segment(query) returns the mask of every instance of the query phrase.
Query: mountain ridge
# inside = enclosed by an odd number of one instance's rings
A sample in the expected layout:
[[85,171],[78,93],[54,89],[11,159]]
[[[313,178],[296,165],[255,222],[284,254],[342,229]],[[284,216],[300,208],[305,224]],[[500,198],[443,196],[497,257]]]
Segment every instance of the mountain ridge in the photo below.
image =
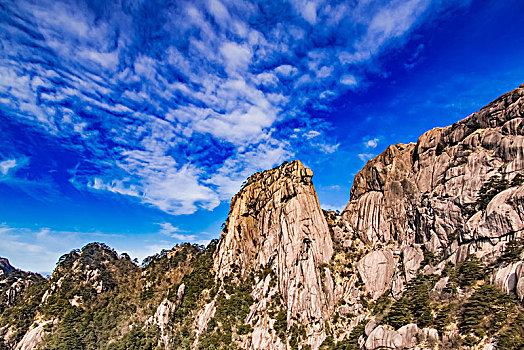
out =
[[16,299],[0,299],[2,310],[0,318],[0,348],[31,349],[369,349],[389,348],[448,349],[517,349],[524,346],[524,260],[524,84],[453,125],[427,131],[415,143],[392,145],[366,164],[355,177],[347,206],[341,214],[321,209],[312,181],[313,172],[297,160],[251,175],[232,200],[229,214],[219,239],[207,247],[185,244],[148,258],[142,267],[136,266],[126,254],[119,255],[105,244],[93,243],[63,256],[49,280],[19,271],[1,275],[1,295],[16,295]]

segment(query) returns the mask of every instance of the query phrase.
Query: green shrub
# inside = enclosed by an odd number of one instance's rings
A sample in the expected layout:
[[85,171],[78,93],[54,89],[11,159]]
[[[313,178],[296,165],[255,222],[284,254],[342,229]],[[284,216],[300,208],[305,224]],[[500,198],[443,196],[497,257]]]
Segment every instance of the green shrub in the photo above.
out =
[[484,266],[478,257],[472,254],[467,257],[466,260],[459,264],[458,273],[458,282],[461,287],[466,287],[470,286],[475,282],[483,278],[484,274]]
[[480,210],[485,210],[490,201],[499,193],[509,188],[509,184],[507,180],[503,179],[498,176],[492,176],[489,180],[484,183],[479,191],[477,198],[477,204]]
[[508,316],[508,312],[512,306],[511,299],[509,296],[503,293],[495,286],[486,282],[476,291],[472,295],[463,306],[459,328],[462,333],[467,334],[473,334],[481,338],[485,336],[489,333],[493,333],[501,329]]
[[507,243],[507,244],[501,257],[501,261],[510,263],[519,261],[521,256],[524,249],[524,240],[518,239],[520,240],[513,240]]
[[524,175],[520,173],[518,173],[512,180],[510,184],[510,187],[517,187],[522,185],[523,183],[524,185]]
[[277,333],[281,339],[285,342],[288,324],[287,323],[287,313],[285,309],[281,309],[277,314],[274,325],[274,328]]
[[383,320],[383,323],[387,324],[391,326],[396,329],[413,321],[413,318],[410,311],[408,298],[404,297],[393,303],[388,313]]
[[383,322],[390,325],[396,329],[406,324],[413,322],[417,323],[421,327],[426,327],[433,324],[433,318],[429,294],[439,277],[435,275],[427,275],[419,274],[416,278],[412,279],[408,284],[402,298],[395,302],[391,307],[387,315],[384,317]]
[[497,348],[501,350],[517,350],[524,349],[524,315],[521,311],[516,317],[516,319],[512,322],[510,326],[505,329],[498,337],[498,341]]

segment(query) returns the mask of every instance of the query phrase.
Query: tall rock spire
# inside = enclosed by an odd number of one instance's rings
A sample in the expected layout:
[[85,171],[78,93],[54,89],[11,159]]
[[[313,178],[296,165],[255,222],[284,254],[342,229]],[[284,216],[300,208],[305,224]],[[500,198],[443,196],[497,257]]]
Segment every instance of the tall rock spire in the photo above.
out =
[[[214,267],[219,280],[231,274],[237,269],[244,275],[250,272],[270,268],[275,279],[272,283],[282,298],[287,310],[287,321],[288,327],[297,322],[307,326],[308,342],[314,347],[319,345],[325,337],[323,330],[325,319],[329,318],[333,305],[333,283],[329,271],[322,266],[330,262],[333,250],[329,229],[319,203],[312,181],[313,172],[302,165],[300,161],[293,161],[282,165],[274,169],[255,174],[249,178],[243,189],[232,199],[229,217],[226,223],[215,258]],[[265,300],[272,292],[268,289],[264,294],[259,291],[263,284],[259,283],[254,289],[255,303],[251,313],[263,312],[267,307]],[[267,324],[260,318],[257,324],[253,324],[256,334],[257,327],[265,337],[271,336]]]

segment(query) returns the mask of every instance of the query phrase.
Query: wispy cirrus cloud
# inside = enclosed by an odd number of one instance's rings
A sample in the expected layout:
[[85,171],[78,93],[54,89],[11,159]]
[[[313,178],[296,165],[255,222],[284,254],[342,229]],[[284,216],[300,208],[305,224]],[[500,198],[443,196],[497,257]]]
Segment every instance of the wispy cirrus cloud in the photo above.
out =
[[366,162],[372,159],[376,156],[375,154],[367,153],[361,153],[357,155],[362,162]]
[[301,152],[316,150],[327,154],[335,151],[340,143],[328,136],[329,125],[313,116],[314,112],[329,109],[329,102],[365,82],[366,68],[386,48],[397,44],[431,11],[438,12],[440,5],[429,0],[345,2],[334,4],[324,1],[281,1],[266,3],[222,1],[218,0],[168,3],[153,1],[93,2],[36,1],[7,1],[0,10],[0,113],[25,128],[35,128],[59,140],[58,145],[78,154],[69,181],[78,188],[117,193],[138,198],[141,202],[172,214],[188,214],[200,209],[211,210],[237,191],[244,178],[253,172],[270,167]]
[[0,182],[11,182],[16,181],[14,182],[27,181],[22,177],[17,177],[16,174],[17,171],[26,166],[29,165],[30,158],[25,156],[20,156],[18,157],[9,157],[4,159],[0,159]]
[[174,238],[179,241],[184,242],[195,241],[197,236],[193,235],[188,235],[184,233],[188,233],[187,232],[179,228],[174,226],[170,223],[168,222],[163,222],[165,223],[161,223],[157,224],[162,228],[159,231],[161,234]]

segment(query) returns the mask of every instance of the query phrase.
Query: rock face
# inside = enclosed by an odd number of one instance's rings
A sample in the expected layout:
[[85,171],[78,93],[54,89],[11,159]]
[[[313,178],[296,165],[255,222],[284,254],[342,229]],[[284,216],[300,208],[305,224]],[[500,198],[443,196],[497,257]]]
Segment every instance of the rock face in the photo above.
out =
[[[287,321],[288,327],[297,322],[307,326],[308,343],[316,349],[325,337],[323,327],[324,321],[330,317],[334,305],[333,284],[330,274],[319,267],[330,262],[333,251],[330,233],[311,180],[314,174],[297,160],[271,170],[256,174],[250,177],[244,188],[232,199],[230,213],[216,254],[214,266],[218,279],[222,279],[231,274],[236,267],[244,274],[266,268],[270,268],[276,277],[276,287],[284,302],[287,312]],[[253,325],[256,332],[270,332],[261,317],[259,323]],[[253,293],[257,302],[262,301],[268,294]],[[264,303],[259,303],[257,311],[264,313]]]
[[412,323],[404,326],[399,329],[398,332],[401,336],[403,341],[403,347],[407,348],[411,348],[415,347],[418,342],[417,338],[419,333],[419,329],[417,325]]
[[3,276],[7,276],[12,273],[16,271],[16,269],[10,264],[8,259],[0,257],[0,278]]
[[358,263],[358,270],[361,276],[367,290],[371,295],[374,300],[381,296],[392,284],[392,278],[395,271],[395,261],[392,252],[388,249],[375,251],[368,254],[361,260]]
[[421,249],[417,246],[405,246],[402,250],[402,259],[406,281],[408,282],[412,279],[417,276],[418,270],[420,266],[424,259],[423,253]]
[[[355,234],[372,249],[358,263],[358,271],[366,290],[374,300],[384,294],[398,300],[409,282],[419,274],[440,274],[448,262],[455,264],[462,262],[469,254],[475,254],[485,262],[498,264],[499,268],[494,273],[492,281],[508,294],[515,294],[520,300],[524,301],[524,262],[501,263],[507,242],[524,238],[524,88],[520,87],[502,96],[478,112],[448,127],[430,130],[420,137],[416,143],[391,145],[381,154],[368,162],[355,178],[351,191],[350,200],[342,214],[342,218],[351,227],[347,231],[337,231],[337,236],[345,236],[345,241],[354,241]],[[370,335],[366,329],[365,348],[398,348],[396,331],[378,326]],[[416,333],[429,344],[439,342],[436,329],[422,329]],[[443,298],[449,277],[442,277],[434,287],[432,294]],[[400,328],[405,347],[412,347],[414,329]]]
[[[356,176],[351,192],[351,198],[343,213],[344,217],[363,240],[374,246],[395,241],[400,247],[420,244],[429,251],[461,259],[468,253],[479,251],[487,259],[493,258],[508,240],[523,236],[524,188],[520,181],[513,181],[524,169],[524,89],[520,88],[505,94],[478,112],[451,126],[430,130],[420,137],[417,143],[392,145],[365,166]],[[482,197],[485,192],[496,194]]]
[[494,275],[492,282],[498,286],[503,291],[508,294],[515,294],[522,302],[524,299],[524,261],[519,261],[514,263],[511,263],[498,269]]
[[164,299],[157,309],[153,318],[153,323],[157,325],[160,331],[160,342],[159,340],[160,345],[164,345],[166,350],[169,342],[169,337],[166,331],[169,324],[170,318],[171,315],[176,308],[176,305],[167,299]]
[[39,321],[35,322],[17,345],[15,350],[30,350],[37,349],[42,341],[45,334],[44,328],[45,326],[54,322],[52,319],[47,321]]

